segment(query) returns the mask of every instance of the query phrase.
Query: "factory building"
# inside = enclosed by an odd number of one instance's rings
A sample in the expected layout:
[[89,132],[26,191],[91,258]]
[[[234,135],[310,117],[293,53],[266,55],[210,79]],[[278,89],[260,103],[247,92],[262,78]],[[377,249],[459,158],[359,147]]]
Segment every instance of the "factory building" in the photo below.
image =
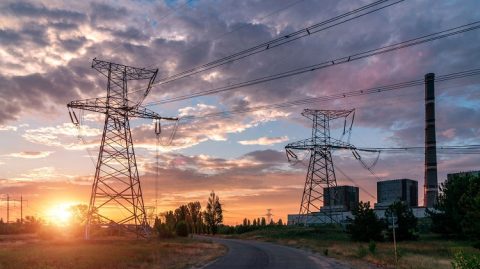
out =
[[319,210],[324,211],[351,211],[358,205],[359,201],[359,188],[354,186],[336,186],[338,187],[323,188],[324,196],[324,206]]
[[418,207],[418,182],[414,180],[408,179],[395,179],[393,180],[381,181],[377,182],[377,203],[374,204],[375,209],[384,209],[392,204],[397,201],[401,201],[405,202],[408,206],[413,207]]

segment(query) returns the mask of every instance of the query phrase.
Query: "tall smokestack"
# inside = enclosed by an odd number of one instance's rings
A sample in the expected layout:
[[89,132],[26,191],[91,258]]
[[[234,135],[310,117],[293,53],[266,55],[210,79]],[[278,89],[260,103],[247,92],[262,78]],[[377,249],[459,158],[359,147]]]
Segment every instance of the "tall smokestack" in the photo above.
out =
[[438,194],[437,166],[436,149],[436,139],[435,116],[435,91],[434,89],[435,73],[429,73],[425,75],[425,114],[426,118],[425,127],[425,172],[424,195],[424,206],[430,208],[434,206],[436,202]]

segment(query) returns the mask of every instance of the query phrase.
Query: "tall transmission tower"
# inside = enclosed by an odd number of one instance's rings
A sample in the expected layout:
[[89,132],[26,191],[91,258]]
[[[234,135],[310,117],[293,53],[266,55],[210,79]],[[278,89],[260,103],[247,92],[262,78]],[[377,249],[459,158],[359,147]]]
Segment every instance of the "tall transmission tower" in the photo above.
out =
[[[104,128],[98,156],[85,229],[85,239],[89,239],[95,227],[106,224],[112,227],[120,227],[135,233],[139,237],[147,237],[150,229],[145,208],[130,127],[130,118],[154,119],[156,132],[160,131],[160,120],[178,120],[174,118],[163,117],[152,111],[140,105],[148,94],[157,74],[158,69],[139,68],[93,59],[92,67],[107,78],[107,97],[73,101],[67,104],[72,122],[76,125],[80,124],[74,109],[78,109],[105,114]],[[138,101],[130,101],[129,96],[128,85],[135,84],[147,84]]]
[[[301,114],[312,121],[312,134],[311,138],[291,143],[285,147],[288,160],[298,160],[295,150],[309,151],[310,155],[310,159],[303,192],[297,223],[306,225],[309,220],[318,216],[321,207],[324,203],[324,188],[333,188],[329,190],[334,190],[337,185],[334,166],[332,159],[332,150],[339,149],[345,149],[354,150],[356,149],[353,145],[331,137],[330,130],[331,121],[339,119],[343,119],[343,135],[347,134],[350,135],[353,122],[354,110],[317,110],[305,109]],[[328,217],[329,223],[336,222],[332,215],[332,210],[326,209],[327,212],[323,211]],[[328,199],[330,199],[330,205],[334,205],[337,194],[330,191]],[[352,115],[351,123],[347,123],[347,118]],[[326,222],[324,218],[316,218],[322,222]]]

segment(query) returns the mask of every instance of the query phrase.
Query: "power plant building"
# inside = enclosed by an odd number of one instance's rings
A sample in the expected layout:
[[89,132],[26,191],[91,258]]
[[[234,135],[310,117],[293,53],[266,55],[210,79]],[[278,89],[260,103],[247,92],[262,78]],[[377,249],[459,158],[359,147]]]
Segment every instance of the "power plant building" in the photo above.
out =
[[377,182],[377,197],[378,201],[375,205],[375,209],[380,209],[385,208],[397,201],[401,201],[405,202],[408,206],[413,207],[418,207],[418,182],[414,180],[408,179],[396,179],[394,180],[381,181]]
[[336,186],[338,187],[323,188],[324,196],[324,205],[321,209],[321,211],[351,211],[358,205],[359,201],[359,188],[354,186]]

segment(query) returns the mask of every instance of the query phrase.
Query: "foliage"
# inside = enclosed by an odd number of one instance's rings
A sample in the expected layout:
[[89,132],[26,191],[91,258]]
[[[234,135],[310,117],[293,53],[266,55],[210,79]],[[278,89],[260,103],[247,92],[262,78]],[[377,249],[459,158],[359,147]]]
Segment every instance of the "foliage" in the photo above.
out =
[[362,258],[368,255],[368,251],[363,245],[359,245],[357,251],[357,256],[358,258]]
[[480,175],[466,175],[464,176],[456,175],[442,183],[440,189],[441,191],[436,205],[434,211],[427,211],[432,219],[432,230],[447,236],[454,236],[464,238],[468,238],[480,240]]
[[162,223],[160,219],[157,217],[155,220],[154,225],[154,229],[157,234],[159,238],[166,239],[164,238],[169,238],[173,237],[173,233],[172,231],[166,223]]
[[463,252],[459,251],[461,252],[457,252],[454,256],[454,260],[452,263],[453,268],[456,269],[476,269],[480,268],[480,257],[477,255],[472,254],[468,255]]
[[372,241],[369,242],[368,248],[371,254],[375,254],[376,252],[376,242],[372,240]]
[[223,221],[223,212],[221,204],[219,200],[219,197],[212,191],[209,198],[208,197],[208,202],[204,213],[204,217],[205,221],[210,233],[215,234],[217,233],[218,229],[218,225],[222,223]]
[[352,212],[354,219],[350,221],[352,222],[346,227],[351,237],[355,241],[363,241],[367,242],[371,240],[378,241],[382,241],[383,239],[382,231],[385,226],[384,222],[379,219],[374,212],[374,210],[370,206],[369,202],[364,203],[362,200]]
[[[395,228],[396,238],[397,241],[408,240],[414,240],[418,238],[417,219],[414,215],[411,209],[408,205],[401,201],[397,201],[390,205],[386,211],[385,216],[389,224],[391,224],[391,219],[393,216],[397,218],[396,225],[399,226]],[[389,228],[387,233],[390,239],[393,239],[393,230]]]
[[4,219],[0,219],[0,234],[19,234],[34,233],[38,232],[41,227],[43,224],[43,220],[39,218],[35,218],[34,216],[26,216],[23,221],[23,222],[19,219],[15,220],[17,221],[12,223],[7,223],[2,220]]
[[182,220],[178,224],[177,222],[176,231],[176,235],[183,237],[187,237],[188,235],[188,230],[186,222]]

